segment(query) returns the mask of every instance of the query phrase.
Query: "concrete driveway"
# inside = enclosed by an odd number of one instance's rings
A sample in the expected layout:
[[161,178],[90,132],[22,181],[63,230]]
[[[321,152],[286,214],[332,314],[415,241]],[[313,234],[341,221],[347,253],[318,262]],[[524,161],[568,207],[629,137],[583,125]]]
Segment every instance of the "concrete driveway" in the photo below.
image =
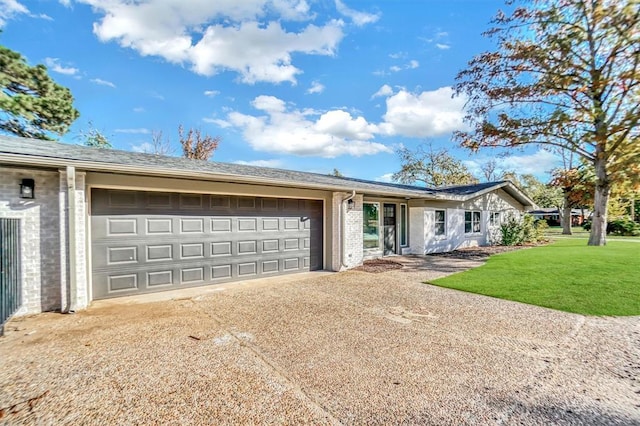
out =
[[152,303],[103,303],[75,315],[47,314],[10,321],[6,336],[0,339],[0,423],[17,424],[500,424],[640,424],[640,318],[601,318],[580,316],[424,285],[421,281],[474,265],[453,259],[430,258],[409,268],[377,274],[357,272],[280,279],[202,293],[198,296]]

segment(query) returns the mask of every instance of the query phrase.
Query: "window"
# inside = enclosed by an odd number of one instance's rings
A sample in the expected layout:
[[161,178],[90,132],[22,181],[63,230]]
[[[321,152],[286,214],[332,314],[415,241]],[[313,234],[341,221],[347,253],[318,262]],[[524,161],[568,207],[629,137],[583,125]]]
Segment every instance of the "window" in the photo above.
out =
[[444,210],[435,210],[435,235],[438,236],[446,235],[446,211]]
[[500,213],[498,212],[491,212],[490,215],[490,225],[492,226],[496,226],[500,224]]
[[481,232],[480,220],[481,216],[481,211],[465,211],[465,233],[477,233]]
[[379,248],[379,210],[380,208],[378,203],[363,203],[363,245],[364,249],[372,249]]
[[406,204],[401,204],[400,207],[400,244],[403,248],[408,245],[407,232],[407,219],[408,210]]

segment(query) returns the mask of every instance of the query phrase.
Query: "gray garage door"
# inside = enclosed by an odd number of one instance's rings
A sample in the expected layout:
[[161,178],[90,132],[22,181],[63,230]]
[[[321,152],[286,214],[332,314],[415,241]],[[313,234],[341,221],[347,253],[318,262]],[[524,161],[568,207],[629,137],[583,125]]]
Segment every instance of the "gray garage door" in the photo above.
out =
[[322,269],[322,233],[323,201],[308,200],[131,191],[95,189],[92,191],[91,212],[92,266],[93,274],[93,298],[97,299],[152,292],[296,272]]

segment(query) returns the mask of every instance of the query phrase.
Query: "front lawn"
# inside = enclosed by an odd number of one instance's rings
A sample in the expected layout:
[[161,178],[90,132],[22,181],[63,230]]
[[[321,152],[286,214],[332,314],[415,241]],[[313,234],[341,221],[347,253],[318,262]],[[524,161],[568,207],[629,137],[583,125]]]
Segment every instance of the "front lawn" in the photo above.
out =
[[588,247],[585,240],[564,239],[549,245],[491,256],[487,263],[481,267],[429,282],[434,285],[576,313],[590,315],[606,315],[619,316],[640,315],[640,243],[614,241],[602,247]]

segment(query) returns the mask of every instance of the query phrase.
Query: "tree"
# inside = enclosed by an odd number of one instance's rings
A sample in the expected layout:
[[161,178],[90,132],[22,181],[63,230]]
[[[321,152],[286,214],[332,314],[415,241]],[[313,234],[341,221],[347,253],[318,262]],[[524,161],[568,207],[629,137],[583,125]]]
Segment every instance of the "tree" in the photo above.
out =
[[169,138],[163,138],[163,134],[162,131],[152,131],[151,134],[152,139],[151,144],[147,147],[145,147],[145,152],[158,155],[169,156],[173,155],[174,151]]
[[445,149],[434,150],[430,143],[426,148],[422,146],[418,146],[415,151],[402,147],[397,150],[397,154],[401,161],[401,170],[393,174],[392,179],[403,184],[413,184],[416,182],[420,182],[430,187],[438,187],[454,185],[460,185],[477,183],[477,179],[475,179],[466,166],[460,161],[451,156]]
[[567,169],[561,168],[553,171],[551,184],[562,192],[562,201],[558,208],[561,215],[563,229],[562,233],[568,235],[572,235],[571,226],[571,211],[575,208],[590,208],[593,204],[593,199],[595,184],[595,176],[592,168],[584,165]]
[[51,133],[61,136],[68,132],[70,125],[79,117],[79,113],[73,106],[74,99],[69,89],[55,83],[47,73],[47,68],[43,65],[29,66],[22,55],[0,45],[0,131],[20,136],[41,139],[51,139]]
[[562,200],[562,192],[557,188],[542,182],[533,175],[531,174],[525,174],[520,177],[518,185],[519,185],[521,189],[531,197],[537,205],[544,208],[555,207],[560,207]]
[[200,130],[189,129],[185,134],[182,124],[178,129],[179,137],[183,152],[183,156],[188,159],[205,160],[209,160],[218,146],[220,141],[220,136],[212,137],[208,135],[202,135]]
[[466,121],[471,129],[455,133],[455,139],[463,146],[476,150],[482,147],[517,147],[530,144],[553,146],[576,153],[593,165],[596,175],[593,225],[588,245],[606,245],[607,206],[613,183],[623,181],[627,170],[640,160],[639,120],[640,116],[640,10],[637,0],[531,0],[524,6],[516,7],[510,15],[499,12],[492,22],[493,27],[485,34],[497,40],[497,51],[483,53],[473,58],[457,76],[456,93],[468,96]]
[[344,177],[344,175],[336,168],[334,168],[332,172],[328,174],[331,176],[340,177]]
[[79,134],[79,138],[82,140],[84,145],[90,147],[96,148],[111,149],[112,145],[108,138],[101,131],[94,127],[92,122],[90,120],[88,124],[89,129],[85,131],[81,131]]

